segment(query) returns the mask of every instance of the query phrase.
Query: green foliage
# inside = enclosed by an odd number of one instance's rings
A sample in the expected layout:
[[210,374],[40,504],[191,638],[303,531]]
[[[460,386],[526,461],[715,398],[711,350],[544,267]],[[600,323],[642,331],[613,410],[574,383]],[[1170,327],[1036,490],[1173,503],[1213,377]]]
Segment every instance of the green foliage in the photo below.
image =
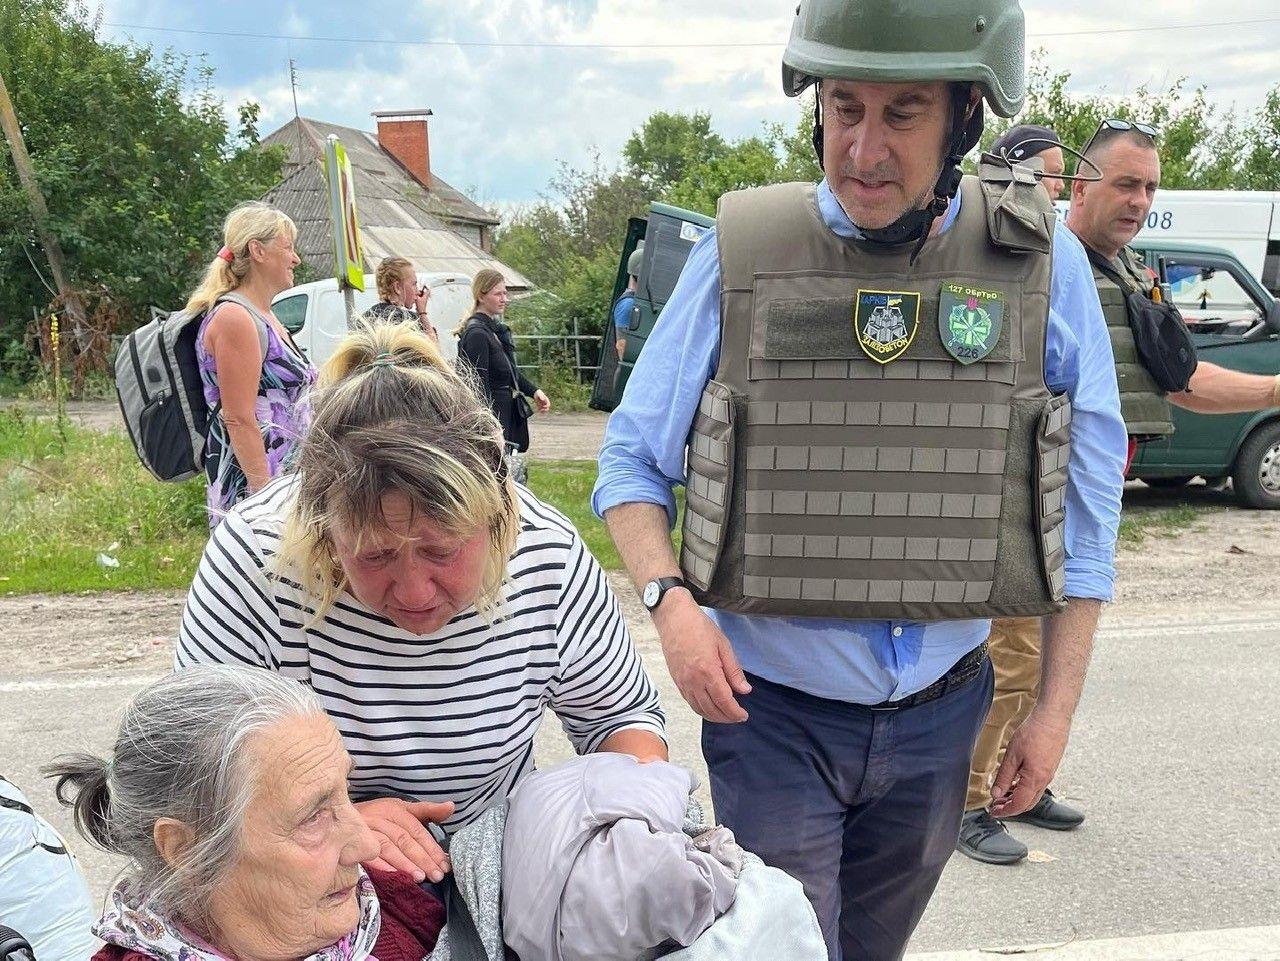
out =
[[[1280,85],[1271,90],[1263,107],[1253,117],[1239,120],[1232,110],[1222,115],[1208,102],[1203,86],[1186,97],[1184,79],[1173,80],[1166,89],[1154,90],[1144,84],[1129,96],[1084,96],[1069,92],[1070,71],[1050,69],[1041,50],[1033,53],[1029,70],[1027,103],[1020,115],[1012,119],[995,118],[987,127],[980,146],[985,149],[1010,126],[1028,123],[1050,126],[1067,145],[1081,150],[1103,119],[1112,117],[1147,122],[1160,131],[1161,185],[1167,189],[1278,189],[1280,185]],[[966,164],[974,170],[974,154]],[[1073,169],[1073,161],[1068,157],[1068,169]]]
[[[37,592],[60,593],[88,590],[183,588],[188,586],[208,534],[204,482],[198,478],[179,485],[156,482],[141,466],[127,438],[117,433],[102,433],[66,424],[61,432],[55,419],[33,417],[17,407],[0,411],[0,573],[0,592]],[[118,561],[119,567],[102,566],[97,559],[100,552]]]
[[[179,306],[218,246],[221,221],[234,204],[261,195],[280,178],[282,154],[257,148],[258,106],[250,103],[239,107],[239,130],[231,130],[211,86],[212,71],[206,64],[166,52],[102,41],[83,4],[69,0],[0,0],[0,65],[22,125],[26,145],[50,213],[50,226],[62,247],[73,286],[104,285],[125,304],[132,324],[145,319],[147,305]],[[7,150],[0,150],[0,345],[20,341],[33,305],[42,306],[51,299],[27,260],[28,253],[47,277],[46,261],[37,241],[30,213]]]

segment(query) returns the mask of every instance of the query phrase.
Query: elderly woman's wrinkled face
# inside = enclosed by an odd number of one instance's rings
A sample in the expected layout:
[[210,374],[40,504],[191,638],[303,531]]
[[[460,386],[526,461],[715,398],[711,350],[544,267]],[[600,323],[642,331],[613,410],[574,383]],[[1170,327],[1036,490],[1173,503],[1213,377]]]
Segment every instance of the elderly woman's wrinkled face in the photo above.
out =
[[251,740],[249,765],[257,784],[244,819],[240,860],[210,900],[210,911],[219,948],[232,952],[227,956],[263,960],[303,958],[339,941],[356,928],[360,916],[356,890],[359,863],[377,856],[379,845],[348,798],[347,777],[352,763],[332,722],[321,713],[284,720]]
[[426,517],[414,513],[409,498],[394,491],[383,496],[382,509],[386,524],[360,532],[334,531],[334,551],[356,599],[403,630],[416,635],[429,635],[439,630],[474,602],[480,591],[491,545],[488,533],[483,530],[469,536],[452,535]]

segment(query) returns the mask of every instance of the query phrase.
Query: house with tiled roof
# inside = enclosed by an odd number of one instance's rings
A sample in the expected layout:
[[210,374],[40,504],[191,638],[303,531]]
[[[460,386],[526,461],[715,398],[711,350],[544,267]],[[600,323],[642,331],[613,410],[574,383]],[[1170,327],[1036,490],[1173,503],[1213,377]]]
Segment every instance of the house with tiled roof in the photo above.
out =
[[487,266],[502,271],[512,292],[531,290],[532,283],[517,271],[497,260],[492,253],[493,233],[500,219],[437,176],[431,171],[428,120],[431,110],[375,112],[377,134],[307,118],[296,118],[261,140],[263,145],[285,147],[284,180],[262,198],[288,213],[299,229],[297,248],[300,258],[323,276],[333,273],[333,249],[327,181],[322,163],[328,136],[337,135],[351,162],[366,273],[372,273],[384,256],[405,256],[419,271],[452,271],[472,274]]

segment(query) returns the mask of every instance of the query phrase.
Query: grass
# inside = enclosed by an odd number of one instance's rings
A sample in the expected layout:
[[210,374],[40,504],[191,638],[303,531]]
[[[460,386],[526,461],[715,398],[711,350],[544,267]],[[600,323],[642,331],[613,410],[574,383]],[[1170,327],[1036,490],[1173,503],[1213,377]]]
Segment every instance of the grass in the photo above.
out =
[[[180,484],[160,483],[141,467],[128,439],[117,432],[100,432],[67,423],[61,429],[54,418],[33,416],[17,406],[0,410],[0,594],[71,593],[88,591],[186,589],[207,539],[204,484],[200,477]],[[608,571],[621,569],[620,559],[602,522],[590,512],[590,494],[597,474],[594,461],[530,461],[530,485],[537,495],[570,517],[591,551]],[[118,561],[119,567],[103,566],[99,553]]]
[[[35,418],[16,407],[0,411],[0,593],[64,593],[99,590],[182,588],[188,586],[207,535],[204,484],[197,478],[182,484],[163,484],[153,479],[138,462],[128,439],[118,434],[97,432],[43,417]],[[99,562],[99,555],[118,561],[118,568]]]
[[1216,512],[1220,508],[1187,504],[1177,504],[1166,507],[1158,507],[1131,509],[1123,515],[1119,527],[1118,538],[1120,546],[1135,546],[1141,544],[1148,536],[1169,537],[1189,528],[1208,514]]

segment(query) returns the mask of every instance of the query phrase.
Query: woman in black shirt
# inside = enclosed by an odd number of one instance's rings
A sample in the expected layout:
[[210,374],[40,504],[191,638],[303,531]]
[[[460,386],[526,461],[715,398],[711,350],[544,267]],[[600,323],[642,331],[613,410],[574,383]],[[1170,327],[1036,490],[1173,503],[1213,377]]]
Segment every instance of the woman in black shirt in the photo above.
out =
[[460,330],[459,357],[474,369],[479,386],[502,427],[507,443],[518,451],[527,451],[529,444],[528,417],[531,412],[527,398],[531,398],[538,412],[550,411],[551,404],[546,394],[522,373],[516,363],[514,343],[510,329],[500,319],[507,305],[508,296],[503,276],[498,270],[486,268],[478,272],[472,284],[473,311]]

